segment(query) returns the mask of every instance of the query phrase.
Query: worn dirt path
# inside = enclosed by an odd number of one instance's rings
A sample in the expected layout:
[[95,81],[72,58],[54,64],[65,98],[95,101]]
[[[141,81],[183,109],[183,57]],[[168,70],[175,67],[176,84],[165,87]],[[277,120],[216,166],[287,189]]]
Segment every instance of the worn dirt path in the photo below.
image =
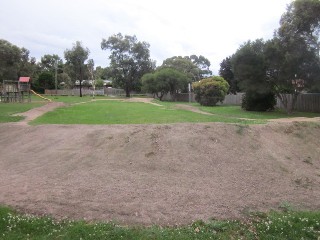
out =
[[57,108],[60,107],[67,105],[61,102],[50,102],[40,107],[34,108],[30,110],[23,113],[14,114],[17,116],[22,116],[26,117],[21,121],[14,124],[22,125],[26,125],[31,121],[42,115],[47,112],[52,111]]
[[[115,220],[125,224],[186,224],[198,219],[243,217],[249,211],[265,211],[278,208],[284,203],[290,203],[294,208],[314,210],[320,210],[320,123],[282,123],[274,122],[271,124],[246,126],[218,123],[188,124],[110,125],[44,125],[34,126],[12,123],[0,124],[0,204],[6,204],[25,212],[37,214],[48,214],[58,218],[66,217],[75,219],[100,220],[106,221]],[[28,116],[28,120],[40,112],[39,108]],[[43,112],[60,104],[52,105],[41,108]]]

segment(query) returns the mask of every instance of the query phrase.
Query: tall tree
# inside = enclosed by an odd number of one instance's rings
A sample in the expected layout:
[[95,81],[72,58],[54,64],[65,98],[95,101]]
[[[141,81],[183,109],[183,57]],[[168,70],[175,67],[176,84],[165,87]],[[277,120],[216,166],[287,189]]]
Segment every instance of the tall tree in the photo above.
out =
[[84,78],[84,74],[86,70],[85,62],[88,58],[90,52],[88,48],[83,47],[80,41],[77,41],[72,48],[73,49],[67,49],[64,53],[65,58],[66,60],[66,64],[68,64],[73,70],[80,82],[80,97],[82,97],[82,82]]
[[133,90],[140,90],[141,85],[140,80],[142,76],[146,73],[150,72],[155,68],[155,64],[150,58],[150,54],[149,49],[150,45],[146,42],[141,42],[137,40],[136,36],[132,36],[126,35],[124,36],[120,33],[111,36],[107,39],[102,39],[101,46],[102,50],[110,50],[111,52],[109,57],[110,61],[110,66],[109,68],[112,75],[114,85],[124,88],[126,92],[126,97],[130,97],[130,92]]
[[198,78],[201,79],[208,77],[212,75],[212,71],[210,70],[210,66],[211,64],[209,60],[203,56],[201,54],[200,56],[194,55],[189,56],[191,57],[186,56],[185,58],[189,59],[197,66],[199,70],[199,74]]
[[276,94],[289,114],[292,112],[295,106],[299,93],[311,87],[319,80],[320,70],[319,45],[320,17],[320,1],[316,0],[296,0],[289,5],[286,13],[281,17],[279,30],[278,28],[273,39],[267,42],[265,52],[265,57],[267,64],[267,75],[268,81],[274,88]]
[[253,42],[249,41],[242,45],[232,57],[232,67],[235,79],[239,84],[240,89],[245,92],[245,96],[242,103],[242,107],[247,110],[252,111],[264,111],[269,110],[274,108],[275,102],[274,100],[275,98],[272,87],[267,80],[266,75],[266,68],[267,70],[264,54],[265,43],[261,38]]
[[197,65],[189,58],[191,57],[173,56],[175,57],[168,58],[164,60],[162,66],[161,64],[160,68],[171,68],[175,69],[180,72],[186,74],[188,78],[188,82],[194,82],[200,80],[200,75],[201,71]]
[[87,62],[87,67],[91,81],[93,89],[93,98],[95,98],[95,82],[94,67],[94,61],[93,59],[89,59]]
[[47,71],[54,72],[56,65],[57,64],[59,68],[62,68],[63,66],[63,62],[61,58],[57,55],[55,54],[51,55],[49,54],[45,54],[42,58],[41,56],[40,66],[42,71]]
[[18,77],[20,58],[21,60],[21,52],[20,48],[3,39],[0,39],[0,80],[8,79],[12,79],[16,80]]
[[229,89],[229,93],[236,94],[238,91],[237,83],[235,80],[232,68],[231,59],[231,57],[228,57],[224,59],[223,60],[220,64],[219,75],[225,79],[228,83],[230,87]]
[[23,47],[23,48],[20,49],[20,54],[21,54],[18,73],[18,77],[23,76],[28,76],[32,78],[32,80],[34,80],[36,76],[35,77],[36,69],[36,60],[34,57],[30,57],[30,51]]

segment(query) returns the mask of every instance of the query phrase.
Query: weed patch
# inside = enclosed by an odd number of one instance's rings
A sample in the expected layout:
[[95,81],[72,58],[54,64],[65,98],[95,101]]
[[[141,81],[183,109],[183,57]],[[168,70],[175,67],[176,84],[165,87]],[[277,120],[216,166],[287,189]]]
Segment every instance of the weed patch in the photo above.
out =
[[299,239],[317,239],[320,235],[320,212],[299,212],[289,211],[285,212],[253,213],[246,219],[242,221],[236,220],[211,220],[207,222],[200,220],[196,221],[189,225],[168,227],[156,226],[147,227],[139,226],[120,226],[114,222],[102,223],[88,223],[84,221],[75,221],[66,219],[62,220],[56,220],[46,217],[41,217],[25,214],[19,214],[6,207],[0,207],[0,239],[103,239],[173,239],[171,240],[197,239],[201,240],[208,239],[290,239],[294,240]]

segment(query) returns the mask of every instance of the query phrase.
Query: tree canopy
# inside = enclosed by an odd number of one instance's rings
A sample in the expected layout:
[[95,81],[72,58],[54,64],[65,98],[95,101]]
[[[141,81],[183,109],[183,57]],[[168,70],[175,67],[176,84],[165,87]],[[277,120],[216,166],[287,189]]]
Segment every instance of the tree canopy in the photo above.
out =
[[186,87],[188,82],[187,79],[187,75],[175,69],[171,68],[161,68],[152,73],[145,74],[142,78],[142,87],[143,91],[154,94],[161,100],[162,100],[162,98],[165,94],[170,93],[173,100],[177,99],[176,98],[176,93],[180,90]]
[[0,80],[9,79],[17,79],[20,69],[20,64],[22,56],[22,50],[18,47],[5,40],[1,39],[0,40]]
[[233,70],[232,71],[231,57],[228,57],[224,59],[223,60],[220,64],[219,75],[225,79],[228,83],[230,87],[229,89],[229,93],[236,94],[236,92],[238,92],[239,88],[238,90],[236,79],[235,81]]
[[86,71],[85,62],[88,58],[90,52],[88,48],[83,47],[80,41],[77,41],[72,48],[73,49],[67,49],[64,53],[65,58],[66,60],[66,64],[68,64],[74,72],[77,78],[79,79],[80,83],[80,97],[82,97],[82,83],[85,71]]
[[218,102],[222,102],[224,99],[227,93],[229,88],[229,84],[226,80],[219,76],[214,76],[212,77],[203,79],[199,81],[192,84],[193,89],[196,96],[195,97],[196,101],[205,106],[215,106]]
[[[273,92],[280,100],[288,113],[292,112],[296,103],[297,97],[300,92],[310,90],[316,86],[320,81],[319,77],[320,73],[319,43],[320,21],[320,1],[316,0],[296,0],[289,5],[287,11],[280,19],[280,27],[276,30],[273,38],[265,42],[261,39],[253,41],[249,41],[242,45],[230,59],[231,67],[228,64],[228,58],[221,63],[220,74],[232,79],[232,73],[239,89],[247,92],[251,90],[250,97]],[[256,92],[253,95],[252,91]]]
[[149,49],[150,45],[146,42],[141,42],[137,40],[136,36],[132,36],[126,35],[124,36],[120,33],[111,36],[107,39],[103,39],[101,43],[101,48],[104,50],[110,50],[111,52],[109,57],[110,61],[110,65],[109,70],[113,77],[113,84],[120,87],[124,88],[126,92],[126,97],[130,97],[130,92],[133,90],[140,90],[141,85],[140,80],[145,73],[152,72],[155,67],[155,63],[150,59],[150,54]]
[[[267,80],[274,88],[275,93],[286,108],[289,114],[293,111],[298,95],[301,91],[310,89],[320,81],[319,77],[320,73],[319,42],[320,20],[320,1],[312,0],[304,1],[300,0],[296,0],[289,5],[286,13],[281,17],[279,29],[276,32],[274,38],[266,43],[265,52],[265,56],[267,67]],[[291,95],[292,100],[288,99],[287,94]]]

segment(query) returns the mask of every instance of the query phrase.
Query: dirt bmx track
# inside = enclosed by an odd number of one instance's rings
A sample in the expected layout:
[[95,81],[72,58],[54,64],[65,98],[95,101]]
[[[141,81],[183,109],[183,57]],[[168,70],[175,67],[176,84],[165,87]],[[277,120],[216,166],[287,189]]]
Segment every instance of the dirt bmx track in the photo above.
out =
[[37,214],[48,214],[58,218],[65,217],[76,219],[84,218],[88,220],[114,220],[126,224],[186,224],[198,219],[242,217],[249,211],[267,211],[288,203],[297,209],[320,210],[320,123],[271,123],[264,125],[241,126],[232,124],[213,123],[191,124],[136,125],[47,125],[31,126],[19,123],[0,124],[0,203],[11,206],[22,211]]

